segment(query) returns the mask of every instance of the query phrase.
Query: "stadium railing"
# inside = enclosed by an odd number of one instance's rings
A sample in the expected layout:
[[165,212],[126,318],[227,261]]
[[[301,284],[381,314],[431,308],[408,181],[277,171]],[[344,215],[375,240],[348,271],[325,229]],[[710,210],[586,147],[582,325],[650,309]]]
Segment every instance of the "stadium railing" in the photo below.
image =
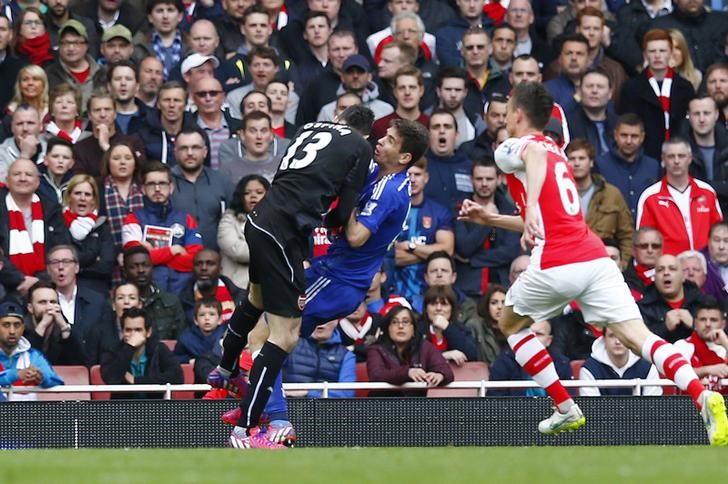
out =
[[[2,387],[0,390],[8,395],[15,393],[90,393],[103,392],[126,393],[162,393],[164,399],[172,399],[172,394],[176,392],[205,392],[212,388],[206,384],[163,384],[161,385],[65,385],[48,388],[32,387]],[[399,386],[381,382],[360,382],[332,383],[325,382],[321,383],[287,383],[283,385],[284,390],[321,390],[321,398],[329,398],[330,390],[424,390],[430,388],[424,383],[409,383]],[[626,379],[624,380],[568,380],[562,381],[563,385],[568,388],[594,387],[609,388],[631,388],[633,395],[640,395],[642,387],[651,386],[673,387],[674,383],[667,379],[652,380],[638,379]],[[519,388],[539,388],[534,381],[472,381],[457,381],[438,388],[457,389],[478,389],[478,397],[485,397],[488,389]],[[719,382],[724,386],[728,386],[728,379],[724,379]]]

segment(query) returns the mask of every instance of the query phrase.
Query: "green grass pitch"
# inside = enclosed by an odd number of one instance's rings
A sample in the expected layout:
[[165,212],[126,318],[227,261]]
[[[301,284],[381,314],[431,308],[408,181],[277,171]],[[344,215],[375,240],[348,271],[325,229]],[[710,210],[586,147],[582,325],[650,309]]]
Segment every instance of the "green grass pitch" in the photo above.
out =
[[725,482],[728,475],[728,449],[695,446],[691,447],[631,447],[413,448],[389,448],[345,449],[339,448],[295,449],[278,452],[223,449],[45,450],[0,451],[1,482],[8,483],[168,483],[323,483],[436,483],[440,484],[523,483],[678,483]]

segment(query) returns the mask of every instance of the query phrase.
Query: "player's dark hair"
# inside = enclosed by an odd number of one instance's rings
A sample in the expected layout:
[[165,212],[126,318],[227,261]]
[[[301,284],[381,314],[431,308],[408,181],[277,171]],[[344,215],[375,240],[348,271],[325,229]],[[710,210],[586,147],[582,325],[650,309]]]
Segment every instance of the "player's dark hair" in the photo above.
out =
[[141,178],[143,182],[146,180],[146,176],[150,173],[157,172],[162,172],[166,174],[169,182],[173,182],[173,176],[170,167],[160,161],[156,160],[150,160],[142,167],[141,174]]
[[246,212],[244,197],[247,185],[252,181],[258,181],[265,188],[266,192],[270,189],[270,182],[262,176],[258,174],[251,174],[245,176],[237,183],[233,192],[230,204],[230,209],[237,215],[239,215]]
[[331,21],[326,13],[321,11],[308,10],[304,16],[303,22],[304,28],[309,21],[315,18],[320,18],[318,17],[324,18],[326,22],[328,27],[331,28]]
[[[56,136],[54,136],[47,141],[46,153],[50,153],[54,147],[59,146],[63,146],[70,149],[73,153],[73,143],[66,139]],[[72,153],[72,158],[76,158],[75,157]]]
[[389,310],[382,323],[382,330],[377,343],[382,345],[399,358],[399,354],[396,350],[395,346],[389,336],[389,327],[396,316],[403,312],[408,312],[414,326],[414,331],[413,338],[407,344],[402,353],[401,361],[408,362],[413,356],[419,352],[424,336],[424,332],[423,325],[413,310],[404,306],[396,306]]
[[137,307],[131,307],[124,310],[120,318],[120,325],[123,330],[126,320],[134,318],[144,318],[144,326],[146,330],[150,329],[152,325],[152,320],[147,315],[145,309]]
[[728,229],[728,222],[724,221],[719,221],[721,222],[717,222],[712,225],[711,226],[709,232],[709,237],[712,237],[713,234],[716,229],[720,228],[724,228]]
[[511,95],[512,108],[521,108],[528,119],[531,126],[538,130],[543,130],[550,118],[553,109],[554,101],[553,97],[541,83],[531,82],[522,82],[513,88]]
[[492,154],[489,153],[472,160],[471,176],[474,172],[476,167],[484,167],[488,168],[490,167],[495,168],[497,175],[503,174],[502,172],[498,167],[496,163]]
[[507,291],[502,285],[489,283],[485,292],[478,302],[477,307],[477,314],[486,321],[486,322],[490,328],[497,327],[497,322],[491,317],[489,308],[491,300],[494,294],[499,292],[505,295]]
[[411,156],[411,160],[408,166],[412,166],[415,162],[423,156],[429,144],[429,134],[427,129],[422,125],[419,122],[405,119],[397,119],[391,122],[391,126],[395,129],[401,140],[401,146],[400,153],[409,153]]
[[345,109],[338,117],[340,121],[355,130],[363,136],[367,136],[371,133],[371,129],[374,121],[374,114],[371,109],[363,105],[354,105]]
[[248,97],[256,94],[260,94],[264,96],[267,100],[268,110],[271,111],[272,109],[272,101],[263,91],[255,90],[251,90],[241,99],[239,107],[241,113],[244,113],[245,109],[244,110],[245,103]]
[[619,249],[621,253],[621,251],[619,243],[616,239],[612,238],[603,238],[602,241],[605,246],[609,247],[613,247]]
[[579,33],[573,33],[571,34],[567,34],[562,36],[560,40],[561,40],[559,45],[558,52],[561,53],[564,47],[567,42],[576,42],[584,44],[588,50],[589,44],[588,39],[583,35]]
[[243,118],[241,128],[243,130],[247,129],[249,121],[267,120],[270,128],[272,125],[271,117],[267,113],[260,111],[253,111],[246,114]]
[[433,260],[442,258],[446,259],[450,262],[451,270],[455,273],[456,271],[455,262],[452,256],[443,250],[438,250],[440,251],[435,251],[430,254],[425,261],[425,271],[427,271],[427,267]]
[[56,284],[50,281],[39,280],[35,283],[28,289],[27,298],[28,302],[32,303],[33,297],[34,292],[40,289],[50,289],[57,292],[57,288]]
[[147,5],[146,11],[147,15],[151,14],[152,10],[158,5],[172,5],[179,12],[184,12],[184,6],[181,0],[148,0]]
[[454,291],[450,285],[439,285],[437,286],[430,286],[425,292],[423,296],[423,318],[425,323],[429,324],[432,322],[427,315],[426,307],[430,304],[447,301],[451,306],[451,313],[448,319],[449,323],[456,323],[458,312],[457,297]]
[[644,132],[644,122],[640,116],[634,113],[627,113],[620,116],[617,121],[615,129],[622,125],[638,127]]
[[112,289],[112,301],[114,297],[115,299],[116,294],[119,289],[120,288],[124,286],[132,286],[136,288],[139,293],[141,293],[141,291],[137,285],[135,283],[125,279],[116,284]]
[[270,17],[270,16],[267,10],[259,4],[254,4],[244,10],[242,17],[242,23],[244,24],[249,16],[255,14],[262,14]]
[[462,79],[467,85],[468,77],[467,71],[463,68],[459,67],[442,67],[438,72],[438,81],[437,88],[442,88],[443,80],[447,78],[455,78]]
[[122,59],[117,62],[113,63],[108,66],[108,77],[109,81],[112,79],[114,71],[118,68],[126,67],[132,70],[134,74],[135,79],[138,83],[139,75],[138,66],[129,60]]
[[141,245],[136,245],[125,249],[122,251],[123,257],[123,262],[125,263],[129,257],[139,254],[143,254],[151,259],[150,253],[148,249]]
[[220,301],[212,297],[205,297],[195,302],[194,309],[193,313],[196,320],[197,314],[201,307],[209,307],[213,308],[217,311],[218,315],[222,315],[222,305]]
[[725,313],[720,303],[714,296],[708,295],[703,295],[698,301],[696,305],[694,310],[693,317],[697,317],[698,312],[701,310],[716,310],[720,311],[722,319],[725,319],[726,317]]

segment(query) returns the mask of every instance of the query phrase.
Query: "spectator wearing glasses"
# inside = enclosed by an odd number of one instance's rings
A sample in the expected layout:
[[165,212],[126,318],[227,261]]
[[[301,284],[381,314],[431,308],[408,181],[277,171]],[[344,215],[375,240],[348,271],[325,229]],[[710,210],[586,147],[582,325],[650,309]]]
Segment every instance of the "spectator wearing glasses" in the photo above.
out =
[[636,230],[633,235],[632,252],[633,257],[628,264],[624,272],[625,280],[632,291],[638,293],[639,295],[643,294],[646,288],[653,284],[655,277],[655,272],[654,268],[658,257],[662,256],[663,244],[663,237],[658,229],[651,227],[644,227]]
[[174,209],[171,203],[171,197],[175,189],[171,169],[160,162],[152,161],[145,166],[142,174],[143,208],[135,210],[126,217],[122,231],[122,240],[124,250],[141,245],[149,251],[154,268],[154,281],[163,290],[179,295],[191,278],[194,256],[202,247],[202,238],[197,227],[197,223],[192,215]]
[[81,92],[82,96],[82,106],[85,107],[93,89],[93,79],[99,67],[95,60],[89,55],[88,35],[85,26],[77,20],[71,19],[64,24],[59,31],[59,42],[58,59],[47,67],[46,71],[51,89],[55,88],[58,84],[65,83],[69,84]]
[[[380,381],[398,385],[410,382],[425,382],[429,386],[439,386],[449,384],[454,378],[452,370],[445,359],[429,340],[424,338],[425,330],[424,325],[416,316],[412,309],[402,306],[397,306],[390,310],[381,326],[381,333],[378,341],[367,349],[367,369],[369,377],[372,381]],[[386,396],[401,396],[401,392],[381,392]]]
[[192,96],[197,109],[194,117],[199,128],[203,130],[209,143],[209,166],[216,171],[219,167],[219,153],[221,144],[232,136],[240,128],[240,121],[232,117],[229,109],[223,108],[224,98],[224,92],[219,81],[213,77],[207,77],[197,81],[192,87]]
[[[69,326],[60,328],[62,339],[64,330],[70,331],[75,339],[81,344],[83,361],[76,355],[68,355],[73,360],[61,362],[51,359],[52,364],[83,364],[90,366],[98,363],[101,346],[100,334],[108,334],[108,331],[102,331],[102,327],[112,320],[111,308],[106,302],[106,295],[78,284],[78,276],[80,269],[78,253],[72,245],[60,245],[51,249],[47,255],[48,273],[52,282],[56,287],[58,305],[61,314],[57,316],[64,319]],[[37,334],[40,328],[36,327]],[[48,350],[43,349],[50,355]]]

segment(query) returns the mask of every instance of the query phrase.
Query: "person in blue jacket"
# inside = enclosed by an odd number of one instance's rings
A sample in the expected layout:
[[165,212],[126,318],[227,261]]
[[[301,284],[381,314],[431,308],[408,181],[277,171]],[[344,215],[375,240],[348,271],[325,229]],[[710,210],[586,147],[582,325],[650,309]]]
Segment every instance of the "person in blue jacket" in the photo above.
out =
[[[39,350],[32,348],[28,340],[23,335],[25,325],[22,306],[14,302],[0,303],[0,356],[0,386],[39,386],[46,388],[64,384],[63,380],[57,375],[50,364]],[[11,400],[35,400],[38,394],[13,393]],[[5,393],[0,392],[0,400],[6,399]]]

